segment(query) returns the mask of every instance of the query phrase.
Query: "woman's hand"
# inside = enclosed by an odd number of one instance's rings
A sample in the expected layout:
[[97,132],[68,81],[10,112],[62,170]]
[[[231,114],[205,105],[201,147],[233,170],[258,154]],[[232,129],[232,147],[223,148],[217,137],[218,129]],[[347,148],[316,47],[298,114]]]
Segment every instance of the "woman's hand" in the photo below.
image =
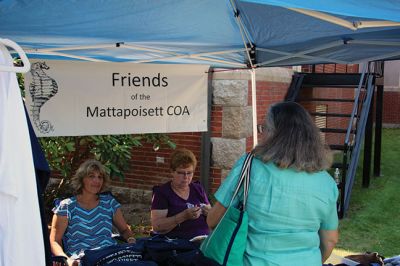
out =
[[338,230],[324,230],[320,229],[318,232],[320,239],[320,248],[322,259],[322,263],[323,263],[328,259],[337,243],[339,238],[339,235]]
[[67,261],[68,266],[78,266],[79,264],[79,260],[71,259],[73,258],[68,258]]
[[[62,239],[67,227],[68,227],[68,220],[67,216],[60,216],[56,214],[53,215],[51,230],[50,235],[50,245],[53,255],[68,258],[68,257],[65,253],[62,246]],[[57,262],[53,262],[53,266],[64,266],[64,263]],[[67,258],[67,262],[68,266],[72,265],[74,264],[69,264],[68,260]]]
[[204,216],[208,216],[208,214],[211,209],[211,205],[209,204],[205,205],[202,205],[201,210],[202,208],[202,213]]
[[127,243],[136,243],[136,239],[132,236],[131,236],[127,238]]
[[221,219],[225,213],[226,211],[226,209],[218,200],[209,212],[207,218],[207,223],[210,229],[214,229]]
[[185,216],[186,220],[194,220],[199,218],[202,213],[202,209],[200,207],[196,206],[197,207],[189,208],[183,211]]
[[121,236],[125,239],[127,243],[135,243],[136,241],[137,240],[133,237],[133,233],[130,226],[127,224],[120,208],[118,208],[115,213],[113,217],[113,224],[115,225],[119,232]]

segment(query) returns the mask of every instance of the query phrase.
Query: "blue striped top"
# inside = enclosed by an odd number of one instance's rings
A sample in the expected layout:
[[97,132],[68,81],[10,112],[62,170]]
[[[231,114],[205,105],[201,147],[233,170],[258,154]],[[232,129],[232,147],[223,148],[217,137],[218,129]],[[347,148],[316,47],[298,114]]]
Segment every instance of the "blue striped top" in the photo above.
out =
[[81,207],[78,203],[76,197],[68,198],[60,202],[59,206],[54,209],[54,214],[61,216],[67,216],[68,220],[68,225],[63,238],[64,250],[69,257],[73,254],[78,254],[83,250],[100,247],[110,246],[116,244],[116,242],[112,237],[112,231],[113,215],[120,206],[120,205],[111,194],[100,194],[99,199],[99,203],[95,208],[88,210]]

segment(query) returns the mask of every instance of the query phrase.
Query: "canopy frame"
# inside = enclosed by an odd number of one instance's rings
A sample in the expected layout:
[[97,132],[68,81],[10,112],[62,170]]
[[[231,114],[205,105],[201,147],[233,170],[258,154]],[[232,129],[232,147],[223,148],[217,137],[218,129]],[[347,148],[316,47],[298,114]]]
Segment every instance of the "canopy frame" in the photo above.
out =
[[338,17],[321,12],[309,10],[298,8],[287,8],[287,9],[303,14],[313,17],[344,27],[355,31],[359,29],[365,28],[380,27],[385,27],[400,26],[400,23],[398,22],[389,21],[385,20],[367,21],[362,20],[352,21],[348,21],[344,19],[338,18]]

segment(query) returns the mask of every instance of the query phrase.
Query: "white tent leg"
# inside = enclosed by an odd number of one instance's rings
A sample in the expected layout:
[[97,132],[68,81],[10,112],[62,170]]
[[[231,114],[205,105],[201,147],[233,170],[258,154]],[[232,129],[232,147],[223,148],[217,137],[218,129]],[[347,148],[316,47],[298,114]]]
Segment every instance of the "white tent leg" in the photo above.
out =
[[252,97],[252,111],[253,135],[253,147],[255,147],[258,143],[257,121],[257,104],[256,99],[257,101],[256,94],[256,72],[254,68],[252,69],[251,70],[251,77]]

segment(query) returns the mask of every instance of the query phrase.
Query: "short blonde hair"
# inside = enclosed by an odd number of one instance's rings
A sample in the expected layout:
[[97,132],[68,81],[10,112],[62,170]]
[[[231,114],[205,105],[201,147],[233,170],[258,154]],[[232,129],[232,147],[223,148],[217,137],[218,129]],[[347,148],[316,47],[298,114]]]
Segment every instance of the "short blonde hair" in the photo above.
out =
[[110,178],[106,171],[106,170],[103,164],[98,161],[94,159],[88,159],[80,165],[75,174],[72,178],[71,183],[75,193],[78,194],[82,193],[83,185],[83,178],[87,176],[91,173],[94,172],[98,172],[103,178],[103,183],[100,192],[103,192],[107,187],[110,181]]

